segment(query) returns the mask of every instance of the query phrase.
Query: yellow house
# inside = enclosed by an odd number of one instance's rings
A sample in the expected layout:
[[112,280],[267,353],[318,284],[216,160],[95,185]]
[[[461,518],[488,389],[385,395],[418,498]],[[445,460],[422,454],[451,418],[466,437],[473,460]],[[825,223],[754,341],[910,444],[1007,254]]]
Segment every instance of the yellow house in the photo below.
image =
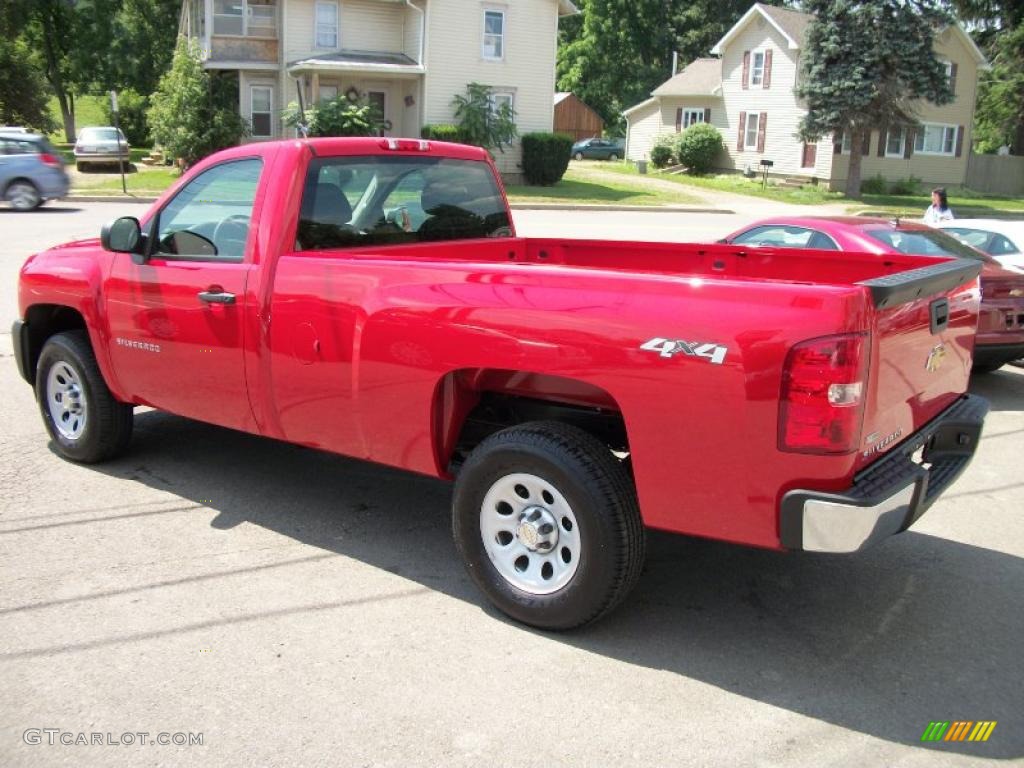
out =
[[[772,175],[824,181],[835,189],[844,186],[849,162],[848,140],[830,138],[807,146],[797,138],[798,124],[807,110],[793,92],[799,75],[801,49],[810,16],[801,12],[755,3],[710,51],[714,58],[699,58],[653,91],[651,98],[625,111],[627,123],[627,158],[647,158],[659,133],[680,131],[694,122],[709,122],[722,132],[726,151],[719,161],[721,170],[759,171],[762,160],[770,161]],[[872,133],[862,161],[862,177],[866,179],[878,174],[889,180],[915,177],[928,184],[963,185],[966,176],[979,70],[989,67],[986,59],[960,24],[950,25],[935,37],[935,53],[945,65],[956,97],[950,105],[918,104],[919,126],[882,125]]]
[[[302,92],[307,104],[349,93],[369,98],[384,114],[384,135],[419,137],[422,125],[453,122],[452,98],[473,81],[491,86],[495,104],[508,103],[515,109],[518,132],[552,131],[558,19],[578,12],[570,0],[367,0],[184,0],[181,19],[182,32],[201,43],[207,68],[230,71],[239,77],[239,113],[249,121],[252,141],[294,134],[281,123],[282,110]],[[500,171],[511,177],[521,174],[519,142],[496,155]]]

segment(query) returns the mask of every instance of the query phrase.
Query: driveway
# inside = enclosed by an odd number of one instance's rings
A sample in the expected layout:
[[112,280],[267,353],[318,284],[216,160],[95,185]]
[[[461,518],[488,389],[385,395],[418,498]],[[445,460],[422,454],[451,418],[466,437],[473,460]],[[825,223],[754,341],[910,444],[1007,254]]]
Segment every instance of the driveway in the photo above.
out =
[[[977,457],[968,472],[913,529],[864,554],[845,557],[787,555],[652,533],[648,565],[635,592],[615,614],[584,631],[551,635],[514,624],[487,606],[459,566],[449,532],[450,487],[444,483],[149,411],[140,412],[130,454],[101,466],[80,466],[58,459],[47,442],[30,389],[16,374],[6,332],[0,340],[0,457],[0,766],[254,765],[259,766],[783,766],[977,766],[1024,759],[1024,677],[1022,673],[1024,533],[1020,515],[1024,445],[1024,371],[1012,368],[974,381],[971,388],[994,405]],[[143,208],[105,204],[56,205],[26,216],[0,211],[0,330],[15,318],[14,281],[24,255],[68,236],[94,236],[103,220]],[[930,720],[998,720],[989,742],[919,742]],[[649,214],[617,223],[622,237],[644,237],[651,226],[699,231],[715,215]],[[562,212],[561,233],[590,232],[588,220]],[[680,472],[700,436],[678,435]],[[183,745],[150,745],[160,733],[186,740]],[[734,473],[758,471],[737,461]]]

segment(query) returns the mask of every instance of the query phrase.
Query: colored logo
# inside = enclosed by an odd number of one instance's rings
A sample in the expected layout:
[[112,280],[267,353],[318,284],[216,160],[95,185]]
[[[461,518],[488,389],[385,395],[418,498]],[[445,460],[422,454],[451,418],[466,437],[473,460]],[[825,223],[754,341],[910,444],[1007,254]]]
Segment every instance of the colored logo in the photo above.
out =
[[946,356],[946,351],[943,344],[939,344],[930,351],[926,363],[926,369],[930,372],[934,372],[938,370]]
[[988,740],[997,724],[997,721],[931,721],[920,738],[922,742],[953,741],[959,742],[968,741],[984,742]]

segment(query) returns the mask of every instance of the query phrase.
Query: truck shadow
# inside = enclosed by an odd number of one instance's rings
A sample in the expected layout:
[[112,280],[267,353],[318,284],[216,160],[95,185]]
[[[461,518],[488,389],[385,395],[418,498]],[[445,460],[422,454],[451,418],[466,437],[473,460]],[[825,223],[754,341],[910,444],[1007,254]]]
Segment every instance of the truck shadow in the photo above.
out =
[[[1024,558],[908,531],[868,553],[846,557],[782,554],[655,533],[651,534],[648,564],[638,587],[618,611],[592,627],[566,634],[540,633],[554,641],[634,665],[671,672],[764,703],[896,743],[921,746],[920,737],[930,720],[999,720],[989,743],[944,743],[927,749],[1005,759],[1024,757],[1024,698],[1020,662],[1024,617],[1021,607]],[[216,511],[212,526],[226,531],[243,522],[258,525],[311,546],[399,574],[419,585],[477,605],[495,620],[509,621],[490,607],[464,574],[449,535],[450,486],[442,482],[153,412],[137,414],[137,431],[130,456],[97,469],[114,476],[140,482]],[[665,717],[685,717],[683,712],[665,712]]]

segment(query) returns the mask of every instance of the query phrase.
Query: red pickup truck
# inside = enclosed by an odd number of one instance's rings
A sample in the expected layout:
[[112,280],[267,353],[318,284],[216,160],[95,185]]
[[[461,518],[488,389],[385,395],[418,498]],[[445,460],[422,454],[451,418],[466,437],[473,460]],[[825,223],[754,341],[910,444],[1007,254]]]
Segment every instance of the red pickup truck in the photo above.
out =
[[319,139],[245,145],[217,154],[194,167],[140,219],[118,218],[97,239],[70,243],[30,257],[20,273],[20,319],[12,330],[17,363],[36,393],[42,417],[57,450],[72,461],[93,462],[111,458],[128,447],[136,405],[455,481],[452,533],[471,577],[498,607],[520,621],[546,628],[570,628],[593,620],[619,603],[641,573],[646,527],[782,550],[853,552],[910,526],[969,463],[977,444],[988,404],[966,393],[979,306],[978,262],[807,250],[761,252],[734,246],[518,238],[490,156],[475,148],[419,140]]

